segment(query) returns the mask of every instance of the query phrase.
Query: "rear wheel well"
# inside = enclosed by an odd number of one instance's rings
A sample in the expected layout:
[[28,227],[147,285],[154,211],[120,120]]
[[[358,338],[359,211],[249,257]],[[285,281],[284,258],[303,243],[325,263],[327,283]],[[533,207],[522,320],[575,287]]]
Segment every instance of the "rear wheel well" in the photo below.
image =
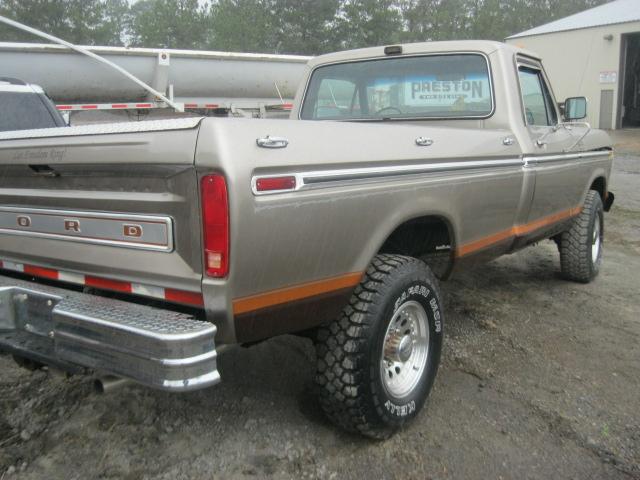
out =
[[606,182],[604,177],[597,177],[593,182],[590,187],[590,190],[594,190],[598,192],[603,202],[605,201],[606,191],[607,193],[606,186]]
[[386,239],[378,253],[404,255],[419,258],[429,265],[431,269],[438,278],[446,278],[450,272],[453,264],[454,240],[450,224],[443,217],[433,216],[424,216],[409,220],[398,226]]

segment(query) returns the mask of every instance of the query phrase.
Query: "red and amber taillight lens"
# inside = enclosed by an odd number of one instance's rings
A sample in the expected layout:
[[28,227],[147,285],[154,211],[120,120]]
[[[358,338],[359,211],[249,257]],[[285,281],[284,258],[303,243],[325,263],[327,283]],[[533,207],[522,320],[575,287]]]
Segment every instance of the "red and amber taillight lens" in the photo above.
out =
[[229,220],[227,188],[225,178],[221,175],[207,175],[201,179],[201,194],[203,225],[204,255],[205,271],[208,276],[219,278],[224,277],[228,274],[229,266]]

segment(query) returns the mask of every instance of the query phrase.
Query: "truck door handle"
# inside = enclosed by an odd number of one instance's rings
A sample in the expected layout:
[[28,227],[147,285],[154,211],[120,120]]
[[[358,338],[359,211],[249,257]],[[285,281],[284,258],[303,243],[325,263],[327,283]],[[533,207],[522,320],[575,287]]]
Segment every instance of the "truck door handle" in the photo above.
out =
[[272,137],[268,135],[266,137],[258,138],[256,141],[257,145],[262,148],[283,148],[287,147],[288,143],[289,143],[287,139],[280,137]]

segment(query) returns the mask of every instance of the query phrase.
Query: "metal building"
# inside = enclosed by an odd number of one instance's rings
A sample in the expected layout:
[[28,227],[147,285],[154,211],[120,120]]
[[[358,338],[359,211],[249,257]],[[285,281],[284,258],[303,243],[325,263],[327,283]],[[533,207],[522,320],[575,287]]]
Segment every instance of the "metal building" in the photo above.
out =
[[640,127],[640,0],[616,0],[611,2],[508,37],[506,42],[534,51],[541,55],[556,96],[559,103],[569,96],[585,96],[589,102],[587,120],[595,127],[609,129]]

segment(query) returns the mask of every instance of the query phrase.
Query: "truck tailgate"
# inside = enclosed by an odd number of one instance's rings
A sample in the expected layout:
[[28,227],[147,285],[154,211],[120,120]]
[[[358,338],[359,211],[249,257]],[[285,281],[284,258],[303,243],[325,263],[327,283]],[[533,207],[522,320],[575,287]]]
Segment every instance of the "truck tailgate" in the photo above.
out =
[[[110,290],[116,290],[190,304],[201,304],[201,281],[202,273],[200,219],[196,171],[193,166],[199,119],[177,120],[123,124],[116,126],[93,126],[33,131],[30,138],[11,138],[0,141],[0,260],[2,268]],[[13,132],[6,132],[5,139]]]

